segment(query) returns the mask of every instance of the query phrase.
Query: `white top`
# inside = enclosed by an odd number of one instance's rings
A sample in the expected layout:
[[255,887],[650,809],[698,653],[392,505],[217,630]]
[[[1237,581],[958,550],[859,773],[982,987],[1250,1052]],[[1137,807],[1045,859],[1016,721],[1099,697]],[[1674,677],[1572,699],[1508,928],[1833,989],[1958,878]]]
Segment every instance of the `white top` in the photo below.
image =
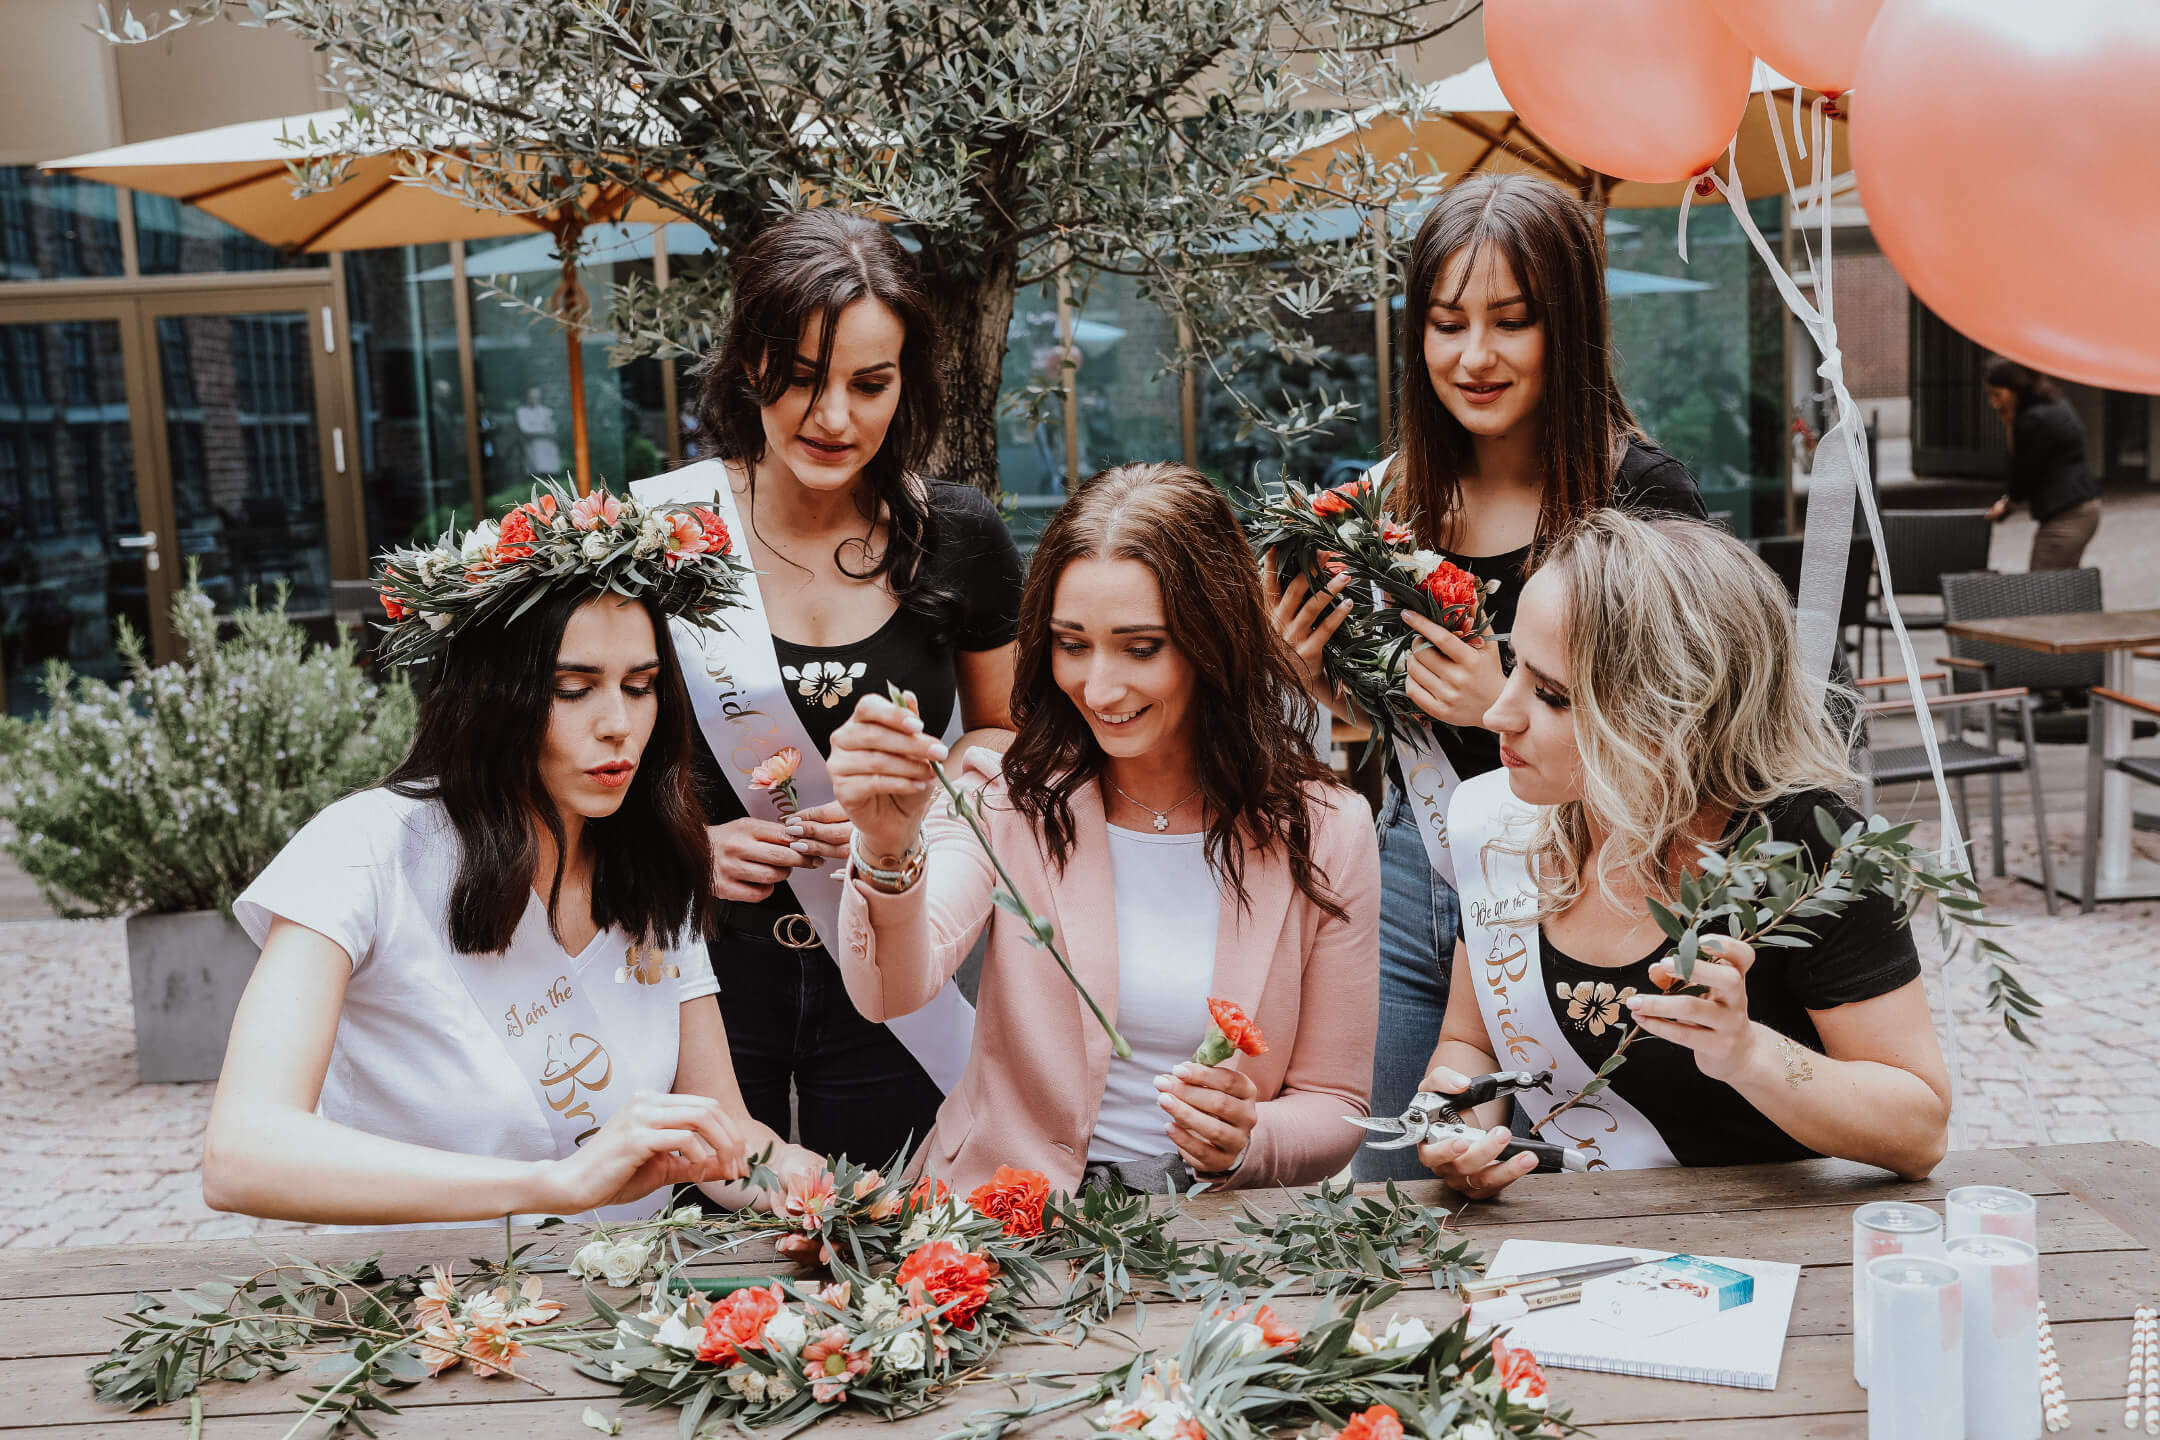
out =
[[1207,1004],[1213,979],[1220,904],[1220,885],[1205,856],[1205,834],[1170,835],[1108,827],[1113,878],[1119,972],[1115,1022],[1134,1052],[1130,1061],[1111,1058],[1103,1098],[1089,1148],[1090,1161],[1143,1161],[1175,1150],[1153,1080],[1191,1058],[1211,1024]]
[[[448,938],[449,895],[459,854],[456,834],[442,805],[376,788],[330,804],[300,831],[234,904],[234,916],[259,946],[279,915],[322,934],[344,948],[353,966],[317,1111],[329,1120],[380,1136],[454,1152],[521,1160],[549,1160],[566,1153],[493,1014],[466,984],[461,962],[514,994],[543,996],[568,981],[588,1003],[612,1073],[582,1091],[596,1128],[634,1091],[675,1089],[681,1003],[718,992],[709,956],[695,940],[642,967],[655,976],[673,963],[680,978],[650,985],[622,973],[632,943],[620,929],[603,929],[578,957],[568,956],[550,932],[538,894],[503,956],[459,957]],[[610,1218],[642,1218],[667,1203],[664,1186],[647,1199],[603,1212]]]

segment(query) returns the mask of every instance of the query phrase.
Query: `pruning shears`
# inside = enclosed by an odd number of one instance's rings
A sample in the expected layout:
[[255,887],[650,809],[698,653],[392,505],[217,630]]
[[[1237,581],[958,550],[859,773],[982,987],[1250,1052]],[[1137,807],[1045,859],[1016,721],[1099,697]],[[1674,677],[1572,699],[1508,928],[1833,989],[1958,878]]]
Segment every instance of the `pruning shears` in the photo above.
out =
[[[1479,1077],[1455,1094],[1419,1091],[1400,1117],[1345,1116],[1347,1122],[1386,1138],[1366,1141],[1367,1146],[1380,1151],[1409,1148],[1448,1137],[1471,1141],[1482,1138],[1484,1130],[1466,1120],[1463,1112],[1502,1096],[1534,1089],[1550,1092],[1551,1070],[1499,1072]],[[1517,1137],[1505,1146],[1497,1160],[1503,1162],[1525,1153],[1537,1156],[1537,1173],[1587,1172],[1589,1162],[1579,1151],[1544,1141]]]

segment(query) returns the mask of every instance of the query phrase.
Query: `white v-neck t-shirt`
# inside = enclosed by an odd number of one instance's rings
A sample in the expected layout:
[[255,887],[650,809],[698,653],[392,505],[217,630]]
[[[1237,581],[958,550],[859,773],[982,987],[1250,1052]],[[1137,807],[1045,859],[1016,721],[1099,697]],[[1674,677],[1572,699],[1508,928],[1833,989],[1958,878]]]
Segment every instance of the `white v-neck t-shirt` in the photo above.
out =
[[[344,948],[353,965],[317,1110],[325,1118],[371,1134],[453,1152],[518,1160],[561,1158],[541,1101],[465,982],[448,935],[449,898],[459,851],[457,835],[441,803],[374,788],[338,800],[310,821],[234,903],[234,916],[259,946],[279,915],[324,935]],[[557,976],[567,975],[589,1000],[613,1070],[604,1088],[587,1093],[596,1127],[639,1089],[667,1093],[676,1087],[681,1003],[718,992],[709,954],[694,938],[643,972],[657,978],[671,962],[679,977],[643,984],[634,974],[621,977],[632,941],[618,928],[603,929],[577,957],[568,956],[549,930],[540,896],[533,895],[507,952],[478,960],[543,993]],[[666,1205],[664,1186],[643,1200],[600,1212],[610,1219],[644,1218]]]
[[1205,834],[1171,835],[1111,826],[1108,830],[1118,949],[1118,989],[1115,1022],[1133,1050],[1132,1060],[1111,1059],[1088,1155],[1090,1161],[1140,1161],[1174,1151],[1153,1080],[1191,1058],[1211,1024],[1206,1002],[1212,985],[1220,908],[1220,885],[1205,855]]

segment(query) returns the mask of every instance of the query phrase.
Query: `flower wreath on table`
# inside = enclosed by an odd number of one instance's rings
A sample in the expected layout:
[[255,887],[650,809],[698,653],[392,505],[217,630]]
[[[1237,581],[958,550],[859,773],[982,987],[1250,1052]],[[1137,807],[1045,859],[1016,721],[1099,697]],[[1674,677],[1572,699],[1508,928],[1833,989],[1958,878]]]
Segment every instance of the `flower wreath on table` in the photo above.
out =
[[378,591],[390,621],[379,655],[384,665],[419,665],[443,651],[460,628],[476,622],[516,619],[558,586],[572,585],[631,598],[652,597],[664,613],[710,629],[718,626],[725,611],[743,604],[746,567],[736,556],[726,525],[713,510],[698,505],[648,505],[633,496],[615,497],[602,488],[578,499],[557,482],[541,481],[530,499],[499,521],[483,521],[460,538],[448,531],[432,546],[391,549],[382,557]]
[[1301,575],[1315,592],[1345,573],[1352,578],[1339,597],[1348,614],[1324,650],[1323,663],[1330,682],[1373,724],[1376,740],[1385,742],[1428,735],[1434,722],[1409,699],[1405,666],[1413,648],[1428,643],[1402,620],[1403,611],[1414,612],[1474,644],[1494,640],[1484,601],[1492,586],[1436,553],[1416,547],[1412,519],[1390,512],[1391,478],[1362,478],[1311,494],[1287,480],[1280,494],[1257,510],[1256,550],[1272,559],[1284,587]]

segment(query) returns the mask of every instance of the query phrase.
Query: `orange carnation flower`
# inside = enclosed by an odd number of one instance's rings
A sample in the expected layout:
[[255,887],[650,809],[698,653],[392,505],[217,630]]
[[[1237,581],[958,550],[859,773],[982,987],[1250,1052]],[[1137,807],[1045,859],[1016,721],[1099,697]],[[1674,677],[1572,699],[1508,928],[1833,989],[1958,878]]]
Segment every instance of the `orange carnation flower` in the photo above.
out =
[[1017,1238],[1037,1237],[1044,1233],[1044,1214],[1049,1188],[1048,1178],[1039,1172],[1000,1165],[989,1182],[976,1188],[968,1197],[970,1206],[980,1214],[1002,1221],[1005,1235]]
[[702,1338],[696,1352],[697,1360],[725,1367],[736,1363],[741,1349],[763,1349],[763,1327],[783,1308],[780,1287],[776,1284],[770,1287],[737,1290],[716,1303],[705,1319]]
[[493,563],[502,566],[531,556],[537,538],[529,506],[520,506],[503,520],[493,552]]
[[944,1319],[958,1329],[972,1329],[975,1318],[989,1299],[989,1291],[997,1272],[983,1257],[962,1250],[950,1241],[939,1240],[924,1244],[907,1257],[893,1277],[895,1284],[915,1302],[944,1308]]
[[1211,996],[1207,1003],[1212,1023],[1205,1038],[1193,1057],[1195,1063],[1218,1066],[1234,1052],[1256,1057],[1266,1053],[1267,1046],[1259,1028],[1235,1002]]
[[1339,1433],[1338,1440],[1404,1440],[1404,1428],[1398,1413],[1388,1405],[1375,1405],[1351,1417]]
[[1533,1353],[1528,1348],[1510,1348],[1496,1336],[1491,1350],[1495,1371],[1510,1399],[1520,1405],[1547,1398],[1547,1382]]
[[1441,561],[1417,587],[1438,602],[1447,612],[1446,627],[1466,639],[1476,634],[1483,593],[1483,589],[1476,577],[1449,561]]
[[1349,512],[1353,507],[1353,497],[1361,495],[1366,487],[1363,479],[1334,487],[1321,493],[1313,498],[1311,507],[1314,514],[1323,517],[1331,517]]

